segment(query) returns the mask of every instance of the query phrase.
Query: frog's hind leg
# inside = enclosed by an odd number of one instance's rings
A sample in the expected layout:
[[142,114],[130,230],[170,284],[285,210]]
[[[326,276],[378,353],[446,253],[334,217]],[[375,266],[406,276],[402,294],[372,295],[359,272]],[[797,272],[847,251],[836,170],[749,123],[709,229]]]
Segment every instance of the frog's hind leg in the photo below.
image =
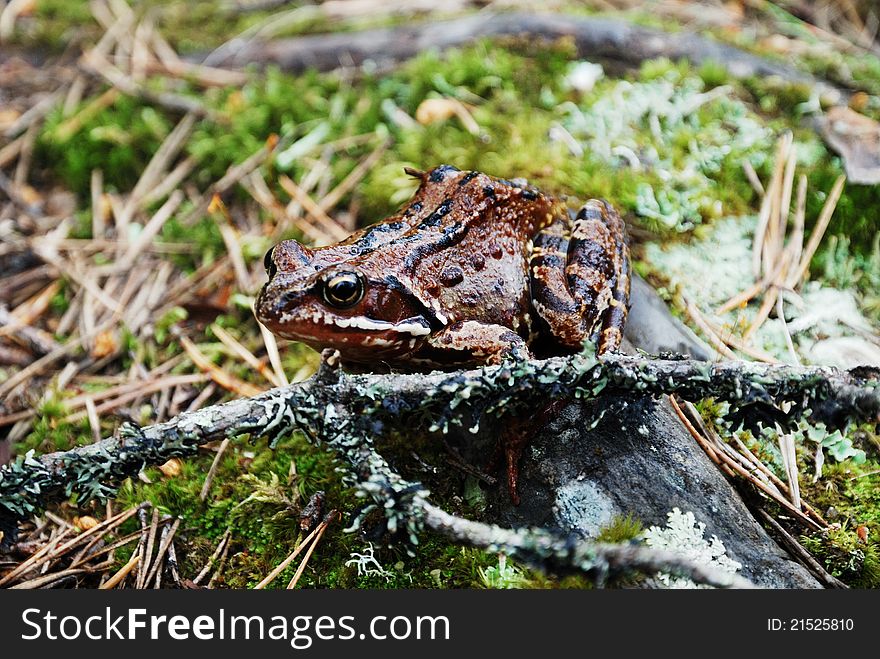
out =
[[568,254],[569,258],[566,273],[574,297],[588,301],[586,321],[591,326],[590,339],[596,346],[599,354],[617,349],[621,343],[628,312],[630,288],[630,265],[625,226],[619,213],[607,201],[592,199],[582,206],[574,221]]
[[569,227],[562,217],[534,237],[530,268],[533,305],[538,316],[543,320],[556,343],[568,350],[578,350],[586,339],[593,341],[599,354],[619,347],[626,318],[629,293],[629,261],[623,222],[616,210],[605,201],[593,199],[582,206]]

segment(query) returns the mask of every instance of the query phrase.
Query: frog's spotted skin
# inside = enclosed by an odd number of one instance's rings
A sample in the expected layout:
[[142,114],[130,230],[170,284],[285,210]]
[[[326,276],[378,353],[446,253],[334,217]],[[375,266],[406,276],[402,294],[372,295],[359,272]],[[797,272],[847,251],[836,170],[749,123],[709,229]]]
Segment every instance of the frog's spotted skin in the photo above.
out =
[[422,181],[412,201],[399,214],[363,230],[337,245],[311,249],[292,241],[281,242],[267,254],[266,263],[270,278],[260,293],[255,308],[258,319],[276,334],[322,348],[337,348],[346,362],[383,363],[402,368],[444,367],[497,362],[506,354],[557,354],[578,351],[585,339],[595,340],[600,352],[617,348],[626,316],[629,287],[628,258],[622,219],[607,202],[591,200],[571,219],[566,205],[519,180],[509,181],[444,165],[426,173],[409,170]]

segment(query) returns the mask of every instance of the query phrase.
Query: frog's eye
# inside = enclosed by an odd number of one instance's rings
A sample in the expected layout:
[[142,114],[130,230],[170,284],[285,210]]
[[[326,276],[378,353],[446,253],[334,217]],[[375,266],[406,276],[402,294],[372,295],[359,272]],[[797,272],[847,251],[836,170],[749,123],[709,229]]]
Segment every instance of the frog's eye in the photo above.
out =
[[352,306],[361,300],[364,294],[364,283],[362,277],[357,273],[349,271],[333,273],[324,280],[323,295],[328,304],[337,308],[346,308]]
[[273,253],[275,248],[274,246],[269,249],[265,255],[264,260],[264,266],[267,273],[270,279],[277,273],[277,266],[273,259]]

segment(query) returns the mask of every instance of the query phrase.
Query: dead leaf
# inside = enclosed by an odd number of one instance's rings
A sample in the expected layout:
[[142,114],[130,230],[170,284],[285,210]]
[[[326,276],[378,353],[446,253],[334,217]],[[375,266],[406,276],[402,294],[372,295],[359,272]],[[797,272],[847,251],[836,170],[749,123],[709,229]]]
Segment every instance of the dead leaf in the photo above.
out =
[[0,131],[4,131],[15,123],[15,122],[20,116],[20,112],[11,108],[0,109]]
[[86,531],[93,528],[99,524],[98,520],[93,517],[89,516],[83,516],[81,517],[74,517],[73,522],[74,526],[81,531]]
[[416,119],[420,124],[425,125],[447,120],[456,114],[455,108],[449,99],[433,98],[423,100],[418,107],[415,115]]
[[870,185],[880,183],[880,124],[873,120],[845,106],[834,106],[827,111],[821,121],[821,131],[826,143],[842,157],[849,182]]
[[181,472],[182,466],[181,461],[177,458],[171,458],[163,464],[158,467],[164,476],[170,478],[178,476]]
[[420,124],[425,125],[448,120],[456,115],[463,125],[470,133],[475,135],[479,134],[480,129],[467,107],[459,100],[452,98],[431,98],[423,100],[416,111],[415,118]]
[[91,356],[96,359],[102,358],[112,354],[117,350],[118,344],[115,333],[111,330],[105,330],[96,337],[94,346],[91,352]]

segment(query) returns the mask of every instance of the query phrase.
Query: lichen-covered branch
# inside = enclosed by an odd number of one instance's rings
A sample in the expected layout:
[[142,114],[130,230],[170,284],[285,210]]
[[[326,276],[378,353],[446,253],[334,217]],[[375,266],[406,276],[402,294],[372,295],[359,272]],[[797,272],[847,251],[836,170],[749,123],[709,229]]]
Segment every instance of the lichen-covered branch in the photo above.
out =
[[269,438],[271,442],[297,428],[341,453],[348,463],[355,481],[381,501],[389,488],[400,492],[411,485],[386,479],[390,468],[365,449],[360,438],[379,436],[387,425],[405,427],[420,419],[434,430],[444,431],[455,425],[465,425],[475,431],[481,418],[528,406],[538,399],[574,397],[592,399],[607,393],[645,395],[676,393],[693,400],[710,397],[730,403],[732,414],[745,414],[755,405],[776,409],[785,402],[793,405],[788,416],[807,415],[814,420],[837,426],[850,420],[877,423],[880,418],[880,376],[876,370],[861,368],[847,372],[825,367],[799,367],[736,362],[711,363],[688,360],[661,360],[610,354],[599,361],[586,353],[565,358],[514,362],[467,371],[424,374],[347,375],[334,366],[332,358],[323,362],[320,372],[310,380],[184,414],[169,421],[144,428],[124,426],[117,437],[67,451],[38,456],[28,455],[0,469],[0,512],[18,519],[43,510],[49,503],[75,495],[82,500],[113,495],[115,485],[149,465],[161,464],[170,458],[193,455],[201,444],[246,433]]
[[541,529],[508,529],[456,517],[426,502],[424,506],[424,522],[427,527],[453,540],[495,552],[503,552],[521,561],[550,569],[569,571],[576,569],[590,574],[596,582],[601,584],[607,577],[629,571],[636,571],[644,573],[668,572],[689,578],[694,582],[722,588],[750,588],[754,587],[747,579],[712,566],[691,561],[671,551],[652,549],[636,545],[619,545],[589,542],[563,537]]
[[[74,494],[80,500],[113,495],[115,485],[150,464],[160,464],[172,457],[192,455],[206,442],[244,434],[268,437],[272,446],[278,438],[296,429],[334,450],[348,465],[346,479],[372,501],[354,522],[355,527],[371,510],[382,510],[389,531],[403,533],[413,543],[426,522],[455,534],[427,502],[428,491],[418,483],[405,480],[373,449],[373,440],[387,428],[405,428],[419,423],[443,432],[456,425],[476,430],[481,419],[530,407],[538,400],[573,397],[591,399],[607,394],[657,395],[676,392],[692,400],[711,396],[729,402],[733,413],[746,417],[751,409],[776,410],[784,403],[790,404],[789,414],[807,415],[833,425],[851,420],[880,421],[880,394],[877,371],[865,369],[843,372],[828,368],[808,368],[732,362],[715,364],[685,360],[659,360],[610,354],[599,361],[588,351],[580,355],[538,361],[513,361],[476,370],[424,375],[347,375],[338,369],[335,355],[326,353],[320,371],[311,380],[181,415],[167,422],[143,428],[124,426],[119,436],[73,450],[36,457],[28,455],[0,469],[0,527],[10,539],[16,521]],[[593,545],[578,550],[549,535],[519,541],[513,535],[506,550],[529,560],[599,570],[615,566],[611,555],[597,554]],[[649,562],[636,552],[628,558],[647,567]]]

